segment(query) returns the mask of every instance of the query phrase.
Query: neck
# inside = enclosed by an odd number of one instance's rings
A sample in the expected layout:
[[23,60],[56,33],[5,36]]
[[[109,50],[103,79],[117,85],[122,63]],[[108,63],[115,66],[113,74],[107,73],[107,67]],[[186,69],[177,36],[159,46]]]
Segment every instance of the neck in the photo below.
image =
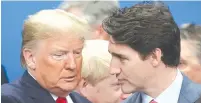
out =
[[150,80],[149,81],[147,85],[143,91],[148,95],[154,98],[158,97],[162,92],[170,86],[175,79],[177,75],[177,70],[176,68],[172,68],[166,67],[162,69],[158,69],[155,73],[152,79]]

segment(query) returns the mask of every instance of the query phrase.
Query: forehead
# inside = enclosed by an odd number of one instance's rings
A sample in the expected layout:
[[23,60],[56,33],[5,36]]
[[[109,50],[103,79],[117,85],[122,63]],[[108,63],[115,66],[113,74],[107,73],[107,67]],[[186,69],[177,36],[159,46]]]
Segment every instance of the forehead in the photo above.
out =
[[42,40],[40,41],[40,45],[42,48],[43,50],[43,48],[48,49],[77,49],[82,48],[84,44],[84,40],[80,39],[82,38],[71,36],[61,35],[59,36],[51,37],[47,39]]
[[129,52],[135,52],[132,48],[125,44],[116,43],[114,40],[110,39],[109,46],[108,50],[109,50],[110,53],[121,54],[125,54]]

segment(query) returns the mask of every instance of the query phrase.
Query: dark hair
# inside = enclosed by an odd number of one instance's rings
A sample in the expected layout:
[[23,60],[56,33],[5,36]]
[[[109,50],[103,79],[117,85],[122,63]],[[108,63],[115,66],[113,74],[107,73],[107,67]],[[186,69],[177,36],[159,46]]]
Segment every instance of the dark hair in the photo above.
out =
[[107,18],[103,21],[103,27],[106,32],[112,36],[116,43],[121,43],[126,44],[138,52],[143,58],[144,59],[157,48],[160,48],[162,52],[163,56],[161,58],[165,65],[175,67],[173,66],[178,66],[180,59],[180,31],[171,14],[168,7],[162,2],[150,1],[148,2],[142,2],[135,5],[129,8],[124,8],[117,11],[111,16]]

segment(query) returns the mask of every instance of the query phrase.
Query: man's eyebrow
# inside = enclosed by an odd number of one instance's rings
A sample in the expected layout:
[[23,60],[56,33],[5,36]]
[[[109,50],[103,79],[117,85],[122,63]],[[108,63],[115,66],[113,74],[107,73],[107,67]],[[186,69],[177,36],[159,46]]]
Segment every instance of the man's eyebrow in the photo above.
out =
[[82,47],[74,49],[75,51],[78,50],[82,50],[84,48]]
[[110,51],[108,52],[115,56],[119,57],[122,56],[122,55],[115,52],[110,52]]

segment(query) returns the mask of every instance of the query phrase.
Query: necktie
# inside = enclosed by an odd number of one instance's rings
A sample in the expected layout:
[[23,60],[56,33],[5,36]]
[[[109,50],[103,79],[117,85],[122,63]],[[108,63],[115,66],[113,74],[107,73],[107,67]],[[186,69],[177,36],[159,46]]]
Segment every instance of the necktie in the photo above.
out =
[[58,97],[56,101],[56,103],[68,103],[66,99],[67,98],[59,97]]
[[149,103],[157,103],[153,98]]

